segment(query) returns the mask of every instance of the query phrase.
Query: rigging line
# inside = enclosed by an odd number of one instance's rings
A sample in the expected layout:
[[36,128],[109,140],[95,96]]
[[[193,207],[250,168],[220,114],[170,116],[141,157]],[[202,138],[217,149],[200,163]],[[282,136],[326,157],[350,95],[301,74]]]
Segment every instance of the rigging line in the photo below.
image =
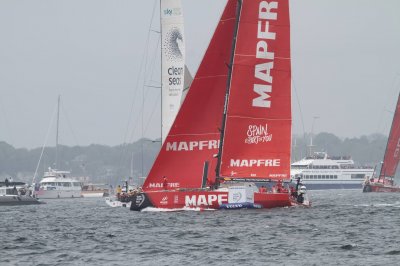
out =
[[[136,119],[134,125],[138,125],[139,119],[140,118],[143,116],[144,116],[144,103],[143,103],[140,110],[139,114],[141,114],[141,117],[140,115],[136,117]],[[129,139],[129,142],[132,142],[134,137],[135,132],[138,127],[139,126],[135,126],[132,130],[131,135]],[[145,103],[148,98],[148,96],[151,90],[146,90],[144,97],[144,101]],[[152,68],[154,72],[155,66],[155,60],[154,59],[153,64]],[[153,86],[149,86],[145,85],[146,81],[145,79],[144,82],[143,86],[151,87]],[[156,47],[156,50],[158,50],[158,44]],[[157,43],[160,44],[160,42]],[[155,88],[160,88],[158,87],[157,87]],[[152,78],[151,76],[150,78]],[[143,139],[143,136],[142,137]]]
[[75,142],[76,142],[76,145],[79,146],[79,143],[75,133],[74,132],[70,122],[69,117],[65,108],[64,107],[63,101],[61,101],[61,106],[62,112],[67,122],[69,128],[71,132]]
[[[150,59],[149,52],[150,49],[146,49],[144,56],[145,56],[144,63],[143,83],[141,87],[142,89],[142,95],[141,112],[138,113],[141,114],[141,133],[143,139],[144,125],[144,108],[145,96],[145,92],[144,90],[148,74],[148,69],[150,64],[151,67],[151,60],[148,60],[149,57]],[[150,47],[149,46],[150,35],[152,31],[152,25],[154,18],[155,10],[157,5],[155,4],[157,3],[155,0],[153,7],[153,11],[148,31],[147,38],[146,47]],[[142,161],[141,170],[141,175],[143,175],[143,166],[144,162],[143,161],[143,142],[141,146],[141,151],[142,155],[141,157]],[[136,128],[135,126],[132,131],[132,135]],[[158,43],[160,42],[157,42],[156,50],[158,50]],[[125,152],[121,155],[125,157]],[[124,143],[127,140],[125,139]],[[155,58],[153,61],[155,62]],[[121,157],[121,161],[122,163],[122,159]],[[137,125],[137,123],[134,124]]]
[[[380,132],[382,133],[384,130],[381,131],[381,129],[383,121],[383,117],[385,112],[385,108],[389,105],[390,100],[394,98],[393,97],[392,95],[394,94],[388,94],[384,108],[381,111],[378,121],[378,123],[376,131],[377,133]],[[392,91],[397,88],[400,84],[398,86],[397,83],[399,80],[400,82],[399,76],[400,78],[400,73],[397,73],[393,79],[390,86]],[[397,95],[398,93],[397,94],[395,93],[394,95]],[[383,127],[385,127],[384,125]],[[384,132],[383,134],[385,134]]]
[[296,99],[298,105],[300,116],[301,123],[303,131],[303,137],[305,152],[307,152],[306,135],[305,127],[304,122],[303,114],[299,98],[298,96],[297,87],[294,79],[292,74],[292,80],[293,88],[295,93]]
[[126,139],[128,135],[129,127],[130,127],[133,114],[133,110],[135,105],[136,96],[139,89],[139,85],[141,77],[141,70],[142,72],[144,62],[148,53],[149,45],[148,46],[151,33],[151,29],[154,18],[156,6],[157,4],[157,0],[154,0],[152,14],[149,25],[148,32],[146,39],[144,52],[142,55],[140,66],[140,72],[138,75],[136,82],[135,91],[134,90],[133,100],[131,104],[130,112],[128,122],[125,133],[123,143],[126,143]]
[[55,118],[57,113],[57,105],[58,105],[57,103],[54,109],[53,114],[51,118],[49,126],[46,134],[44,143],[42,147],[41,153],[39,158],[34,175],[32,179],[32,184],[35,182],[38,170],[44,151],[46,144],[48,140],[51,129]]
[[126,143],[130,126],[131,126],[131,122],[133,117],[133,112],[135,105],[135,104],[137,97],[136,97],[140,87],[140,83],[142,75],[141,75],[143,70],[145,74],[145,68],[144,70],[143,65],[145,65],[145,61],[147,61],[147,57],[151,32],[151,30],[154,18],[156,8],[157,4],[157,0],[154,0],[153,8],[146,39],[144,52],[141,59],[139,71],[136,82],[133,98],[131,105],[130,110],[128,121],[125,132],[122,146],[123,148],[121,152],[120,163],[121,166],[122,164],[122,160],[125,155],[127,151]]
[[[151,67],[151,71],[150,76],[147,81],[149,82],[153,80],[154,72],[156,68],[155,67],[156,60],[158,57],[157,53],[154,53],[153,55],[153,59],[151,64],[149,64],[153,67]],[[159,34],[157,41],[156,50],[158,50],[160,46],[160,50],[161,49],[161,45],[160,44],[161,40],[161,36]],[[160,62],[162,60],[161,58]],[[161,83],[162,85],[162,80]]]
[[150,116],[147,121],[146,127],[145,128],[144,133],[146,133],[150,123],[152,119],[155,112],[156,108],[158,105],[159,101],[161,97],[161,95],[159,94],[156,100],[155,102],[154,100],[154,105]]

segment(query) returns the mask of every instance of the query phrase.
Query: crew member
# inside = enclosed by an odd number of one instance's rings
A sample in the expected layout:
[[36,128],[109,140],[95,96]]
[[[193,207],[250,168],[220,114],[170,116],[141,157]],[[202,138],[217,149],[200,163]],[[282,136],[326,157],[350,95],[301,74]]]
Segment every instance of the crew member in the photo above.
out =
[[263,185],[259,188],[259,192],[262,193],[266,193],[267,191],[266,187]]
[[279,179],[276,185],[276,189],[277,193],[282,193],[283,192],[282,181],[280,180]]
[[168,181],[166,176],[163,176],[163,189],[166,190],[167,190],[168,186]]
[[120,196],[122,192],[122,189],[120,185],[119,184],[116,190],[117,194],[117,198],[120,199]]

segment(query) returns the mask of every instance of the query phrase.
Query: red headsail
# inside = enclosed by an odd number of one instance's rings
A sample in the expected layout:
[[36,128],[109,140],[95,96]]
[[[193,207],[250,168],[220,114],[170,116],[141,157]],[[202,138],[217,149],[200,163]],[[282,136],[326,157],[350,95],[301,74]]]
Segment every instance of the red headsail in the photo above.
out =
[[220,171],[220,176],[225,177],[281,180],[290,178],[291,122],[291,72],[289,7],[288,0],[265,1],[261,0],[243,0],[240,15],[233,61],[232,75],[227,108],[227,113],[224,133]]
[[[219,128],[221,127],[225,93],[229,69],[226,64],[230,61],[231,49],[236,18],[237,0],[229,0],[193,82],[159,154],[143,186],[144,191],[163,189],[163,176],[166,176],[168,183],[168,189],[179,188],[198,188],[202,186],[202,180],[205,162],[208,162],[215,166],[215,162],[211,163],[214,159],[213,155],[218,153],[220,133]],[[214,173],[210,168],[209,173]]]
[[396,172],[397,167],[400,159],[400,95],[399,95],[394,116],[393,119],[386,150],[383,163],[380,174],[380,177],[394,177]]

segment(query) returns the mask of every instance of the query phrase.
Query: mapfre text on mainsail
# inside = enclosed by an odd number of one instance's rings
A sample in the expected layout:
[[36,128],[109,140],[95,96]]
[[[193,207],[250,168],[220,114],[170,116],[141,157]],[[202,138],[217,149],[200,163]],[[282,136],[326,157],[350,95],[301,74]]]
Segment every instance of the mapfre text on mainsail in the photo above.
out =
[[277,13],[272,10],[278,9],[278,2],[274,2],[262,1],[259,6],[259,16],[257,36],[258,42],[257,41],[256,58],[259,59],[264,59],[266,62],[255,65],[255,76],[259,83],[255,83],[253,90],[258,96],[253,99],[252,106],[254,107],[271,108],[271,103],[270,96],[272,89],[273,78],[271,75],[271,71],[274,66],[274,52],[269,51],[268,46],[268,40],[276,40],[276,33],[270,31],[269,27],[271,20],[277,20]]

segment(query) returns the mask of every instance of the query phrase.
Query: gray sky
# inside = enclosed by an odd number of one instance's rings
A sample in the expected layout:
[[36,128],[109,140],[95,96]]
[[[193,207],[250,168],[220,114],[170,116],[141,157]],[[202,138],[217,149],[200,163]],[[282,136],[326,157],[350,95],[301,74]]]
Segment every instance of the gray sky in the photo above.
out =
[[[158,42],[159,34],[152,31],[148,36],[149,28],[159,31],[158,8],[150,28],[153,7],[158,0],[122,0],[118,1],[94,0],[0,0],[0,139],[18,147],[37,147],[42,146],[56,106],[57,96],[61,93],[62,100],[60,134],[60,143],[67,145],[87,145],[92,143],[114,145],[141,138],[141,109],[143,84],[158,86],[160,81]],[[369,0],[291,0],[290,4],[291,12],[293,82],[296,90],[293,94],[293,134],[303,134],[299,102],[306,132],[310,131],[314,115],[319,117],[314,126],[314,132],[328,131],[342,137],[351,137],[378,132],[387,134],[400,87],[400,0]],[[183,0],[184,7],[187,63],[191,72],[195,73],[213,32],[226,0]],[[145,137],[160,138],[159,89],[146,86],[144,118]],[[54,145],[55,121],[47,145]],[[129,115],[133,105],[133,116]]]

